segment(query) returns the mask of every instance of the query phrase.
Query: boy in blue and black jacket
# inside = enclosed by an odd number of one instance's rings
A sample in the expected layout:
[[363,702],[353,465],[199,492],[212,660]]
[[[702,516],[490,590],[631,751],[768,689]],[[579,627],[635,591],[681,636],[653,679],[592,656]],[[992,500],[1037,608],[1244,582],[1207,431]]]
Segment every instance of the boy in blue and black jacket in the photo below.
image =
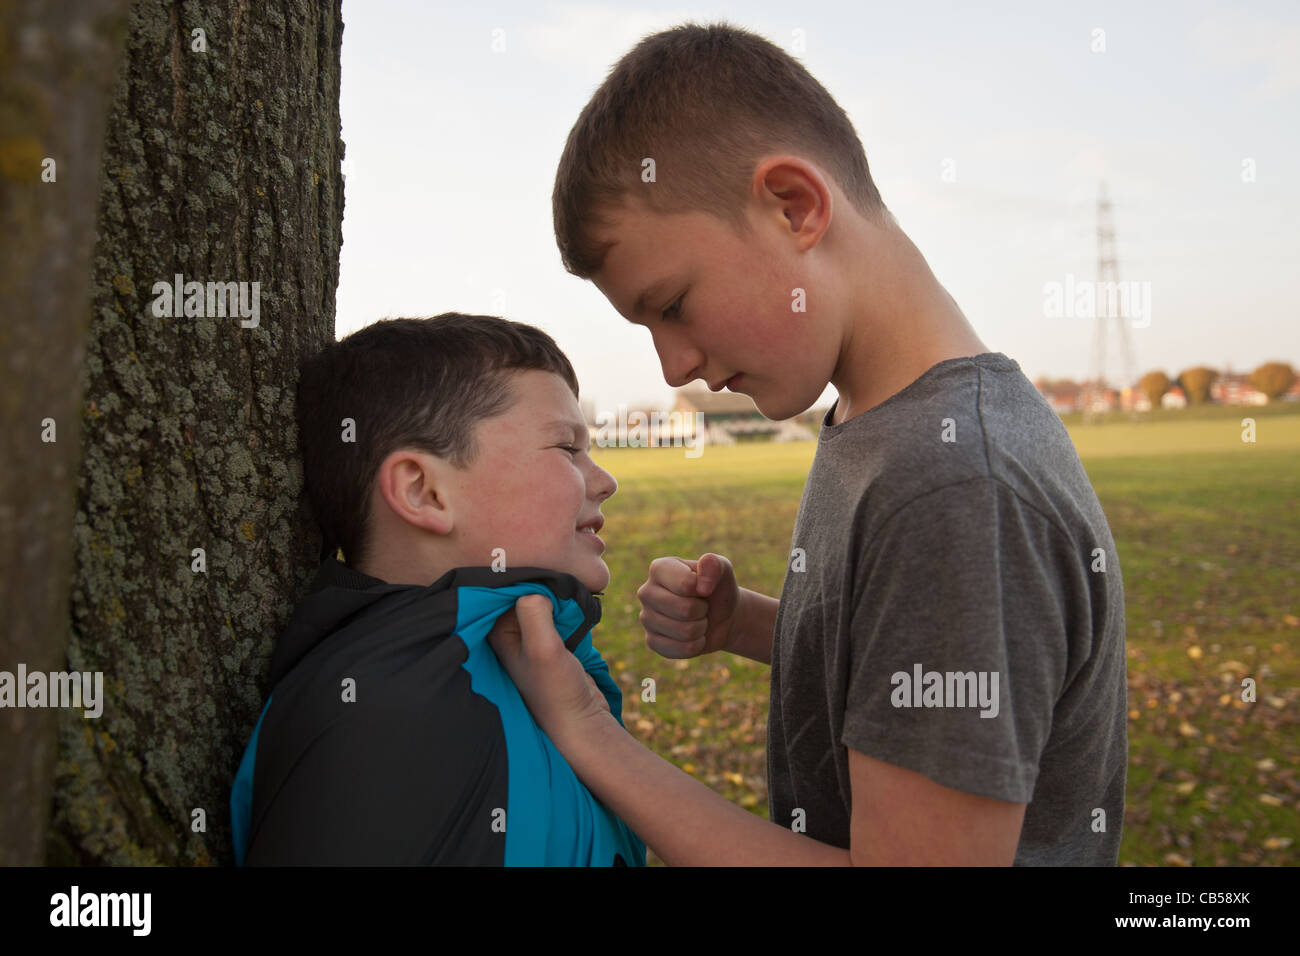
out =
[[574,373],[566,357],[543,331],[505,319],[449,313],[430,319],[392,319],[373,324],[331,345],[304,364],[298,387],[298,422],[307,496],[322,528],[326,558],[272,654],[269,696],[248,744],[232,789],[230,809],[238,864],[446,865],[645,865],[645,844],[596,800],[538,726],[485,638],[521,595],[536,592],[551,598],[554,624],[621,724],[621,694],[591,638],[609,572],[602,559],[600,506],[617,488],[616,480],[592,461]]

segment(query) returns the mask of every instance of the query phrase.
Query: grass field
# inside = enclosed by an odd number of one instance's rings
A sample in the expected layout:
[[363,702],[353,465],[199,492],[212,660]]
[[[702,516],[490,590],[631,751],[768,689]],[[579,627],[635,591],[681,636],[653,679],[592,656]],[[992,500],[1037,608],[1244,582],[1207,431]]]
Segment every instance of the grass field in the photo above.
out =
[[[1116,541],[1126,588],[1130,758],[1121,865],[1296,865],[1300,858],[1300,538],[1300,409],[1293,407],[1156,415],[1140,423],[1118,420],[1097,425],[1067,424],[1107,515]],[[637,739],[733,801],[767,817],[764,736],[768,712],[769,668],[725,654],[685,661],[666,661],[646,648],[635,595],[653,558],[665,555],[693,558],[708,550],[728,555],[743,586],[778,596],[784,577],[796,512],[815,442],[709,447],[699,459],[686,458],[682,449],[603,449],[594,454],[619,479],[620,489],[603,507],[611,580],[595,641],[624,690],[625,724]],[[641,702],[641,679],[655,677],[657,701]],[[1241,418],[1256,418],[1256,442],[1243,443]],[[1244,676],[1257,682],[1255,703],[1240,700]]]

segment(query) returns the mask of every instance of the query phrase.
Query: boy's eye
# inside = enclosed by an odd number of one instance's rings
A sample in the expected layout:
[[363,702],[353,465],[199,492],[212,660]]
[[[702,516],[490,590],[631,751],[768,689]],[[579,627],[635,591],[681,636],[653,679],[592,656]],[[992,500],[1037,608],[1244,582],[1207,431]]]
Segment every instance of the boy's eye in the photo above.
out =
[[680,315],[680,307],[685,295],[683,295],[665,309],[660,317],[667,318],[669,314]]
[[582,450],[575,446],[569,445],[558,445],[557,447],[561,448],[574,455],[578,454]]

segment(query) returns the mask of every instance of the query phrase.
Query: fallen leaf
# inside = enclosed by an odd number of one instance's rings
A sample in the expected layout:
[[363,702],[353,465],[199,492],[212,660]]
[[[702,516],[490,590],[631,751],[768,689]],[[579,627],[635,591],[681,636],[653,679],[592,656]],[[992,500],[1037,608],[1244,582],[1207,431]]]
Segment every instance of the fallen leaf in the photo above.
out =
[[1198,646],[1194,645],[1187,649],[1187,655],[1194,660],[1199,660],[1203,655],[1202,649]]
[[1269,850],[1284,849],[1290,846],[1293,841],[1292,837],[1270,837],[1263,842],[1263,847]]
[[1268,806],[1275,807],[1279,807],[1283,806],[1283,801],[1276,796],[1266,793],[1261,793],[1258,798],[1260,802]]
[[1199,736],[1200,732],[1196,728],[1186,721],[1182,721],[1178,727],[1178,731],[1181,735],[1189,737],[1195,736]]
[[1178,853],[1171,852],[1165,855],[1164,862],[1169,865],[1174,866],[1186,867],[1191,865],[1190,861]]

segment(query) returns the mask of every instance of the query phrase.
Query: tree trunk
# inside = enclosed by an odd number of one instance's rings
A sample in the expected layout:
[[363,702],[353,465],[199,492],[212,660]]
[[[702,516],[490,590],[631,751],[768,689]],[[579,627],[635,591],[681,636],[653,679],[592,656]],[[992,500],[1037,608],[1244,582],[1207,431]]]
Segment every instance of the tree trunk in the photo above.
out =
[[[0,649],[0,669],[16,679],[20,664],[34,672],[61,671],[67,639],[68,600],[79,447],[80,379],[88,315],[89,273],[106,108],[120,52],[125,0],[82,3],[29,0],[0,6],[0,228],[5,247],[0,266],[0,351],[8,360],[0,397],[0,623],[5,629]],[[7,708],[0,712],[0,866],[42,863],[56,751],[55,716],[50,709]]]
[[[102,672],[105,702],[99,719],[61,709],[49,863],[166,864],[232,862],[228,788],[268,690],[265,681],[271,647],[318,563],[319,539],[302,495],[293,392],[300,359],[332,340],[343,206],[339,104],[341,1],[263,0],[252,4],[135,0],[129,13],[125,55],[108,118],[92,285],[92,309],[84,375],[83,452],[75,525],[69,670]],[[180,281],[181,299],[162,293]]]

